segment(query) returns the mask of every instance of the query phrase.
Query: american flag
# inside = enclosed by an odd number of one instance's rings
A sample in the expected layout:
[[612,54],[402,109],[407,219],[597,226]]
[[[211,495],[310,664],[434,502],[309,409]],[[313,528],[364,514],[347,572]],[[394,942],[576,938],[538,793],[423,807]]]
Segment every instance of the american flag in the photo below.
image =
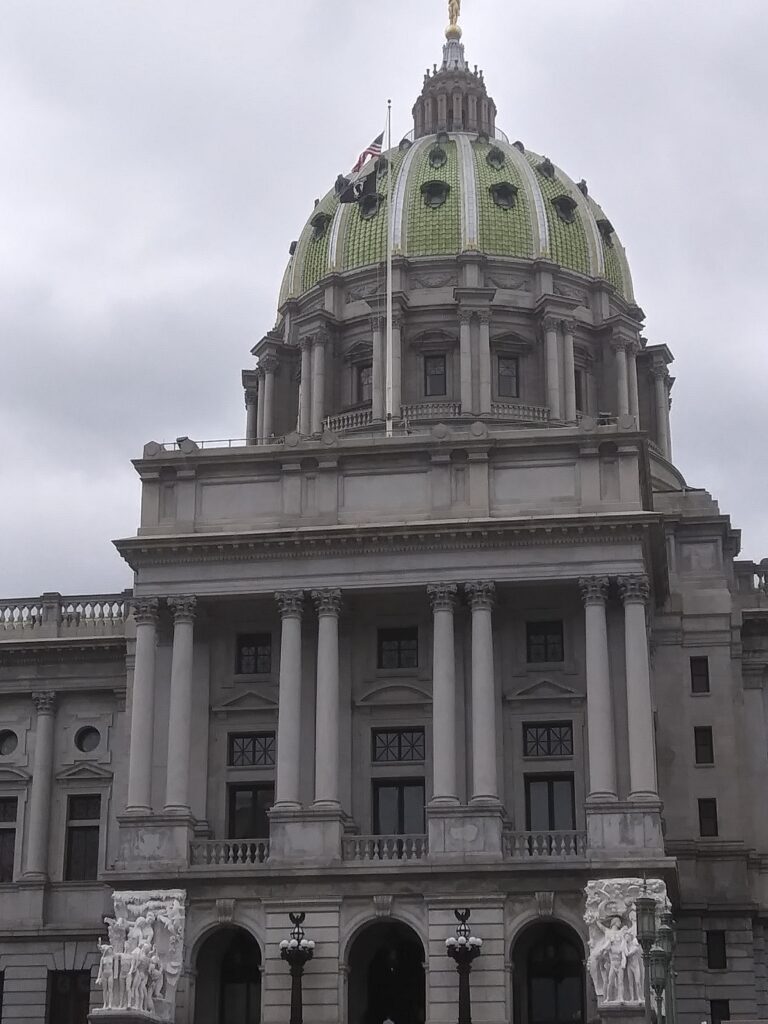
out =
[[382,132],[377,138],[373,140],[369,146],[363,151],[352,169],[352,173],[358,173],[362,168],[369,158],[379,156],[382,152],[382,148],[384,133]]

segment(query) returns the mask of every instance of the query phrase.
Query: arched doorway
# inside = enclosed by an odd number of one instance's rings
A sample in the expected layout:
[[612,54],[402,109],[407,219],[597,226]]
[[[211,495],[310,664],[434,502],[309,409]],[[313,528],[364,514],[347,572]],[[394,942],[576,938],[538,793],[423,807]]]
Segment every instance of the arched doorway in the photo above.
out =
[[417,934],[402,922],[388,920],[373,923],[360,932],[353,942],[349,953],[348,1002],[348,1024],[379,1024],[388,1019],[397,1024],[423,1024],[426,1018],[425,959],[424,948]]
[[524,931],[515,944],[513,952],[513,994],[514,1024],[583,1024],[586,1019],[585,1006],[585,972],[583,947],[578,936],[568,926],[554,922],[534,925]]
[[202,944],[196,962],[195,1011],[194,1024],[261,1024],[261,951],[255,939],[245,930],[234,926],[215,930]]

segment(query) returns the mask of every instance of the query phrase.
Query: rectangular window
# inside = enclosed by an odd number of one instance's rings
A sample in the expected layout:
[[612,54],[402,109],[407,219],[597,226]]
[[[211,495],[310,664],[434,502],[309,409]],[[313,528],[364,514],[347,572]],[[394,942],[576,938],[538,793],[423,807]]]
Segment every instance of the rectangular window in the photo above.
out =
[[523,723],[523,748],[524,756],[533,757],[573,756],[573,730],[571,721],[557,723]]
[[710,1001],[710,1012],[711,1024],[722,1024],[722,1022],[730,1020],[730,1011],[729,1000],[718,999]]
[[549,622],[527,622],[527,663],[541,663],[560,662],[564,661],[563,626],[562,621],[553,621]]
[[378,629],[378,669],[393,669],[418,668],[418,627],[398,629]]
[[447,392],[446,359],[445,355],[435,355],[433,356],[425,356],[424,361],[424,392],[427,397],[445,396]]
[[0,801],[0,883],[13,882],[17,812],[17,797],[2,797]]
[[423,728],[413,728],[398,730],[372,730],[372,759],[374,763],[388,763],[421,762],[425,761],[425,733]]
[[705,656],[701,657],[690,657],[691,692],[695,694],[702,693],[710,693],[709,664],[708,657]]
[[372,366],[369,364],[357,366],[356,377],[356,402],[359,404],[367,404],[372,402]]
[[575,829],[575,815],[574,784],[572,775],[561,775],[557,776],[525,776],[526,796],[526,830],[531,831],[570,831]]
[[584,371],[580,370],[575,370],[575,400],[577,412],[586,412],[585,397],[586,393]]
[[229,810],[228,839],[261,839],[269,837],[269,827],[268,810],[274,805],[274,784],[262,785],[234,785],[229,787]]
[[397,780],[375,781],[373,785],[374,813],[374,832],[378,835],[422,835],[425,830],[424,810],[425,800],[424,782],[421,778],[413,780]]
[[727,969],[726,934],[724,930],[707,930],[706,935],[707,957],[707,964],[709,969]]
[[519,398],[519,361],[516,357],[498,356],[498,374],[497,387],[499,398]]
[[267,674],[271,672],[272,655],[272,639],[269,633],[242,635],[237,637],[236,662],[236,674],[242,675],[261,674]]
[[274,732],[262,733],[230,734],[228,738],[228,765],[234,767],[271,767],[275,765],[275,750],[276,744]]
[[717,837],[719,833],[718,828],[717,803],[716,799],[710,798],[698,799],[700,837]]
[[47,1007],[46,1024],[87,1024],[90,999],[90,971],[48,971]]
[[695,754],[695,760],[696,764],[704,764],[708,765],[714,763],[713,733],[711,727],[694,727]]
[[97,879],[98,874],[101,798],[97,795],[69,796],[66,836],[66,851],[64,877],[65,881],[88,881]]

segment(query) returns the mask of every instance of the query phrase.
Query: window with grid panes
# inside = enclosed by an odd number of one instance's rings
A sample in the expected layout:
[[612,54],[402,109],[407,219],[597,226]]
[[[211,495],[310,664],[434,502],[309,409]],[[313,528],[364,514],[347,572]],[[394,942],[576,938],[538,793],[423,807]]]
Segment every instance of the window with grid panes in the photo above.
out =
[[424,392],[426,397],[445,396],[447,391],[446,358],[443,354],[424,357]]
[[372,737],[372,758],[375,763],[390,763],[421,762],[425,761],[425,733],[423,727],[397,730],[373,730]]
[[356,393],[356,402],[360,404],[372,402],[372,366],[369,364],[357,367],[356,376],[357,380]]
[[527,663],[543,663],[560,662],[564,661],[563,626],[562,621],[527,622]]
[[711,727],[694,727],[695,760],[696,764],[714,764],[713,732]]
[[229,734],[228,764],[232,767],[271,767],[275,765],[275,732],[261,733]]
[[524,756],[535,757],[573,756],[573,730],[571,721],[557,723],[524,723],[523,728],[523,740]]
[[708,657],[704,656],[690,657],[691,693],[710,693],[709,665]]
[[268,811],[274,805],[275,786],[271,783],[262,785],[233,785],[228,787],[229,804],[228,839],[260,839],[269,837],[269,824]]
[[236,673],[241,675],[262,674],[267,674],[271,672],[272,656],[272,639],[269,633],[242,635],[237,637]]
[[0,883],[13,882],[17,813],[17,797],[2,797],[0,801]]
[[519,362],[517,358],[506,356],[498,356],[498,372],[497,387],[499,398],[519,398]]
[[387,628],[378,630],[378,669],[418,668],[418,627],[394,629]]
[[543,776],[525,776],[526,802],[526,830],[531,831],[567,831],[575,829],[575,810],[574,783],[572,775]]
[[707,964],[709,969],[727,969],[726,934],[724,930],[709,930],[706,932]]
[[719,833],[718,825],[717,802],[715,798],[704,798],[698,800],[699,821],[700,833],[700,837],[717,837]]
[[711,1024],[722,1024],[722,1022],[730,1020],[730,1009],[729,1000],[719,999],[710,1001],[710,1014]]
[[69,797],[66,834],[66,851],[64,879],[68,881],[88,881],[97,879],[100,829],[101,799],[99,795],[74,795]]

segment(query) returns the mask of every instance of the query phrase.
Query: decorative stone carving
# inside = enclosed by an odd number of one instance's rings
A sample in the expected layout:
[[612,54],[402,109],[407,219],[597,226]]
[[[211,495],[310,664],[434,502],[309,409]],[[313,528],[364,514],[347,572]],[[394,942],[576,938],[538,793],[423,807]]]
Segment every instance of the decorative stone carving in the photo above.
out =
[[373,895],[374,910],[377,918],[390,917],[392,912],[393,897],[390,893],[385,895]]
[[495,584],[490,581],[478,581],[465,584],[464,588],[469,603],[472,608],[493,608],[495,601]]
[[174,617],[174,622],[194,622],[195,611],[197,600],[194,596],[176,596],[168,598],[167,604]]
[[432,584],[427,586],[427,592],[433,611],[453,611],[454,609],[457,591],[457,584],[453,583],[445,584]]
[[258,401],[258,388],[246,388],[244,392],[245,402],[246,407],[253,405],[257,405]]
[[52,691],[40,691],[32,693],[32,700],[36,708],[38,715],[43,714],[55,714],[56,694]]
[[279,367],[279,363],[277,357],[270,355],[260,357],[259,368],[263,370],[265,374],[270,374],[268,373],[276,374]]
[[559,325],[559,321],[557,317],[553,316],[546,316],[542,322],[542,328],[545,333],[557,333]]
[[531,282],[522,278],[508,277],[500,275],[488,276],[488,281],[489,285],[494,286],[502,290],[519,291],[527,292],[531,290]]
[[311,596],[316,608],[318,616],[325,616],[323,615],[338,617],[340,613],[342,604],[341,591],[337,589],[312,590]]
[[624,604],[631,603],[639,603],[646,604],[648,600],[650,591],[648,577],[644,574],[635,574],[637,575],[620,576],[617,581],[622,599]]
[[346,294],[346,303],[350,304],[357,301],[363,301],[377,295],[380,289],[378,283],[372,282],[373,283],[362,284],[348,290]]
[[456,284],[456,276],[452,273],[440,273],[436,272],[431,274],[425,273],[413,278],[413,283],[415,287],[426,289],[441,288]]
[[216,900],[216,908],[218,921],[222,924],[231,924],[234,918],[235,909],[236,903],[236,899],[229,899],[221,898]]
[[538,911],[540,917],[552,917],[554,910],[554,901],[555,895],[554,891],[537,891],[535,895]]
[[585,605],[598,604],[604,604],[607,599],[609,584],[609,578],[606,576],[591,576],[587,577],[581,577],[578,582],[581,593],[582,600]]
[[101,958],[97,980],[103,991],[103,1007],[94,1014],[106,1018],[113,1016],[120,1017],[128,1010],[149,1021],[174,1021],[176,990],[183,963],[186,891],[182,890],[159,890],[150,892],[114,891],[113,898],[115,916],[105,918],[108,928],[108,941],[97,943]]
[[148,624],[154,625],[157,623],[159,602],[155,596],[148,598],[141,598],[135,599],[131,602],[135,621],[137,625]]
[[304,599],[304,592],[300,590],[292,590],[275,593],[275,598],[278,604],[281,617],[287,617],[292,616],[301,618],[303,613]]
[[659,914],[669,909],[665,883],[657,878],[645,881],[639,877],[590,880],[585,888],[586,904],[584,919],[589,928],[589,941],[590,953],[587,964],[598,999],[598,1006],[621,1004],[644,1005],[644,967],[641,948],[637,936],[635,900],[645,893],[657,902]]

